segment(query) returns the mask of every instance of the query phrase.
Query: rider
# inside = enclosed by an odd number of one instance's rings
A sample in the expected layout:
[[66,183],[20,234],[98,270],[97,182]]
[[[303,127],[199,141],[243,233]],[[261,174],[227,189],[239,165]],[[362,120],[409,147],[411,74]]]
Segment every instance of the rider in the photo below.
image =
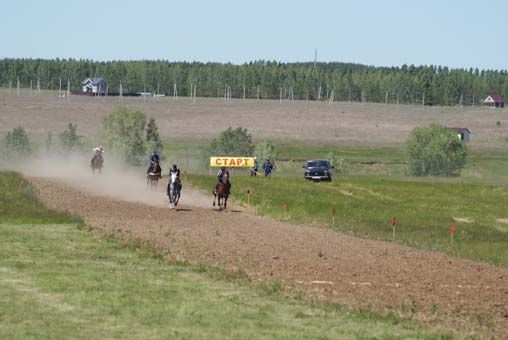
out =
[[229,171],[224,167],[221,167],[218,172],[217,175],[218,181],[215,187],[215,193],[216,191],[217,193],[219,184],[223,182],[223,179],[224,175],[227,175],[227,184],[226,182],[228,189],[228,195],[230,194],[231,186]]
[[263,165],[264,173],[265,173],[265,177],[270,176],[271,176],[271,172],[273,168],[273,164],[270,162],[270,158],[267,158]]
[[157,165],[160,164],[160,158],[156,151],[154,150],[151,155],[150,160],[150,164],[148,168],[146,173],[149,174],[152,167],[156,163]]
[[258,171],[258,166],[259,168],[258,164],[257,157],[254,157],[254,164],[252,168],[251,169],[251,176],[256,176]]
[[169,169],[169,176],[173,175],[171,174],[175,174],[177,175],[177,179],[180,183],[181,182],[180,177],[180,170],[177,166],[176,164],[173,164],[172,168]]
[[99,146],[93,149],[94,153],[95,151],[94,159],[98,157],[101,158],[103,158],[104,150],[102,145]]
[[151,162],[155,162],[156,161],[160,163],[160,158],[157,152],[154,150],[151,155],[150,160]]

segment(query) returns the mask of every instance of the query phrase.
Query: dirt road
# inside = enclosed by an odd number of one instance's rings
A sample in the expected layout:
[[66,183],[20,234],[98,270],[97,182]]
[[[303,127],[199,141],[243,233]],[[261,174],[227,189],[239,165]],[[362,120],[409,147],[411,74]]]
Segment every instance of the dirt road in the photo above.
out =
[[254,281],[278,281],[298,289],[308,298],[337,303],[354,308],[370,308],[382,312],[392,311],[415,318],[435,327],[466,332],[476,332],[501,339],[508,337],[508,269],[451,257],[440,253],[418,250],[390,243],[361,239],[340,234],[323,228],[293,225],[253,215],[236,207],[221,212],[211,209],[211,200],[196,190],[184,188],[180,211],[169,210],[161,187],[160,192],[141,191],[137,203],[134,196],[129,197],[130,202],[117,198],[121,194],[104,192],[104,187],[82,179],[78,181],[36,177],[30,179],[40,193],[40,198],[51,208],[70,211],[83,217],[87,225],[124,239],[133,239],[148,243],[176,258],[245,272]]

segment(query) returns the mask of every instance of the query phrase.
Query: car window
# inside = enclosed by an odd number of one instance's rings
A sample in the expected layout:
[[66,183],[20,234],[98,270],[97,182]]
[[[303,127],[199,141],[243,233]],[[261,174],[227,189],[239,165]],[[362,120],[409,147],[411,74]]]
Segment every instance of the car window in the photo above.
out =
[[307,162],[307,167],[327,167],[329,166],[328,161],[324,161],[325,160],[321,161],[311,161]]

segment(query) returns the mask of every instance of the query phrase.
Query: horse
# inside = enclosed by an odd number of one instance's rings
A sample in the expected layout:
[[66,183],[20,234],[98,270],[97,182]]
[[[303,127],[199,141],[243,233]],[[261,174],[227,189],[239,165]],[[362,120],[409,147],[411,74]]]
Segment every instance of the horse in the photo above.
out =
[[94,155],[94,156],[91,161],[91,165],[92,171],[95,175],[95,170],[98,170],[99,173],[101,173],[103,166],[103,157],[100,155]]
[[167,188],[167,194],[169,198],[170,206],[171,209],[175,208],[177,205],[179,201],[181,190],[181,184],[176,173],[171,173],[170,176]]
[[147,174],[147,188],[149,185],[151,189],[153,190],[157,189],[158,181],[161,177],[161,173],[162,171],[158,162],[153,160]]
[[229,194],[228,181],[228,177],[227,173],[223,175],[222,180],[218,185],[217,187],[217,191],[213,190],[214,197],[213,206],[215,206],[215,200],[217,197],[217,203],[220,210],[223,207],[225,210],[227,206],[227,202]]

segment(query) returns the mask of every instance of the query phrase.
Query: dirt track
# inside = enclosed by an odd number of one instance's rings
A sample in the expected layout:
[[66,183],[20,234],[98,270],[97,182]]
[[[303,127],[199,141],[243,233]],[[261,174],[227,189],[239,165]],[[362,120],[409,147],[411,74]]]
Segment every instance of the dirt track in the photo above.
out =
[[[254,280],[268,281],[276,280],[301,290],[306,297],[336,303],[355,308],[371,308],[380,312],[394,311],[446,330],[451,329],[467,333],[473,332],[502,339],[508,338],[508,269],[451,257],[440,253],[417,250],[391,243],[355,238],[317,227],[297,226],[253,215],[234,207],[224,212],[215,211],[203,205],[211,204],[211,200],[188,188],[184,188],[181,211],[172,211],[165,207],[163,193],[153,193],[154,199],[145,203],[123,201],[81,189],[72,183],[42,178],[32,178],[32,183],[40,190],[40,197],[49,207],[78,214],[84,218],[87,225],[122,238],[145,241],[175,257],[192,262],[243,270]],[[188,204],[197,201],[197,207]]]

